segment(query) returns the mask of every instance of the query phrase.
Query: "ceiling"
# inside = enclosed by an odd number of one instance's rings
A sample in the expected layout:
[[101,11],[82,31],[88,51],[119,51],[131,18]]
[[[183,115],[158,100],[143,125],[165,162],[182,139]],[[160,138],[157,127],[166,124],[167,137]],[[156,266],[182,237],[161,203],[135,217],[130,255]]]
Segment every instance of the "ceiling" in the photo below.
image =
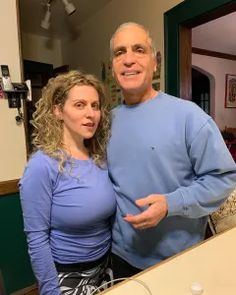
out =
[[[41,21],[45,14],[45,5],[49,0],[19,0],[20,6],[20,17],[21,31],[27,33],[35,34],[45,36],[53,36],[59,38],[66,36],[70,36],[76,38],[79,34],[79,27],[94,14],[112,0],[67,0],[74,4],[77,8],[76,12],[69,16],[65,12],[62,0],[51,0],[51,25],[50,30],[41,29],[40,25]],[[196,27],[192,31],[192,46],[194,47],[236,55],[236,12],[234,12],[225,16]]]
[[236,11],[227,15],[199,26],[192,29],[192,46],[208,50],[225,53],[236,55]]
[[62,0],[51,0],[51,25],[49,30],[46,30],[40,27],[40,23],[44,16],[46,11],[46,4],[49,0],[19,0],[20,14],[20,21],[21,31],[25,33],[29,33],[44,36],[52,36],[60,38],[69,34],[76,35],[79,31],[80,25],[88,19],[112,0],[67,0],[74,4],[76,8],[76,10],[73,14],[69,16],[66,14]]

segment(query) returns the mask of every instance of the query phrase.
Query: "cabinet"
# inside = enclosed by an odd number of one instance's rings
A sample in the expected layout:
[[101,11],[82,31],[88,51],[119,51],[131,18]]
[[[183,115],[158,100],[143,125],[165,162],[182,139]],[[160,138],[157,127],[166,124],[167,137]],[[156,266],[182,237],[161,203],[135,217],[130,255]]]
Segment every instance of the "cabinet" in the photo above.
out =
[[25,101],[25,125],[26,131],[27,149],[29,154],[32,151],[31,138],[33,130],[32,125],[29,123],[35,110],[35,105],[37,101],[41,98],[43,88],[47,83],[50,78],[55,76],[61,73],[69,71],[69,65],[64,65],[57,68],[53,68],[53,64],[44,63],[28,60],[23,60],[24,74],[24,80],[31,80],[32,96],[32,101]]

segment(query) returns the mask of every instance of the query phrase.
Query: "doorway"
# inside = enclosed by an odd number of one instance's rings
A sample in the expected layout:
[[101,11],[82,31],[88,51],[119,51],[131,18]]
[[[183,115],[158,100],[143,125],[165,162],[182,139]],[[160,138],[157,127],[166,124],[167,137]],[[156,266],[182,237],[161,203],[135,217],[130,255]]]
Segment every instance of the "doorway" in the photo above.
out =
[[204,74],[198,70],[194,68],[192,68],[192,101],[194,102],[208,114],[211,115],[210,100],[210,81],[208,77]]
[[236,11],[236,2],[227,0],[203,1],[205,0],[189,0],[181,3],[165,13],[164,17],[165,27],[165,87],[167,93],[187,99],[192,99],[192,83],[191,72],[192,64],[191,62],[192,46],[191,32],[192,28],[200,25],[228,14],[232,12]]

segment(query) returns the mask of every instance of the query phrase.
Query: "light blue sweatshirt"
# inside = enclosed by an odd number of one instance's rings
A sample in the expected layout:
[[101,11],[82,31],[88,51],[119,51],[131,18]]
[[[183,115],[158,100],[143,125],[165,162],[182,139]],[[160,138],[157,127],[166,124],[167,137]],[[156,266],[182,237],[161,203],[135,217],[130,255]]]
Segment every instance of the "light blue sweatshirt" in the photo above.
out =
[[114,213],[116,204],[114,192],[106,169],[102,169],[96,166],[92,160],[82,160],[72,159],[73,165],[68,160],[65,165],[65,170],[63,174],[59,173],[57,160],[51,158],[39,150],[32,157],[27,165],[23,176],[20,182],[20,194],[24,220],[24,229],[27,237],[29,252],[33,270],[39,285],[40,295],[57,295],[61,294],[58,282],[58,275],[55,266],[54,261],[63,264],[67,264],[94,261],[101,257],[110,249],[111,243],[111,217]]
[[[112,251],[135,267],[143,269],[148,267],[187,248],[203,239],[204,237],[208,214],[216,210],[227,197],[236,185],[236,166],[214,121],[204,112],[192,102],[176,98],[161,92],[156,97],[141,104],[130,106],[123,104],[117,107],[113,112],[112,134],[108,148],[108,169],[115,188],[117,201],[117,214],[115,223],[113,227],[113,240]],[[168,203],[168,216],[161,221],[156,227],[145,230],[136,230],[121,217],[128,213],[137,214],[146,208],[138,208],[133,201],[155,193],[165,195]]]

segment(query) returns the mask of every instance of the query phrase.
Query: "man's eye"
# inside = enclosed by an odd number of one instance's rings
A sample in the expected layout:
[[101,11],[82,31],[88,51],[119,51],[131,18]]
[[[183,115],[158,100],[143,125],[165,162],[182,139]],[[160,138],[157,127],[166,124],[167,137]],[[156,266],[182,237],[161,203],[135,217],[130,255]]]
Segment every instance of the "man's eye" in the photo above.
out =
[[119,51],[114,52],[114,56],[117,57],[123,54],[123,51],[121,50],[117,50]]
[[145,53],[145,52],[144,48],[140,47],[138,47],[137,49],[136,47],[136,52],[139,53]]

